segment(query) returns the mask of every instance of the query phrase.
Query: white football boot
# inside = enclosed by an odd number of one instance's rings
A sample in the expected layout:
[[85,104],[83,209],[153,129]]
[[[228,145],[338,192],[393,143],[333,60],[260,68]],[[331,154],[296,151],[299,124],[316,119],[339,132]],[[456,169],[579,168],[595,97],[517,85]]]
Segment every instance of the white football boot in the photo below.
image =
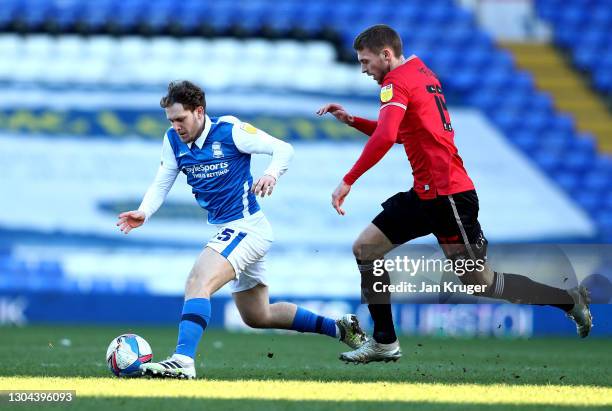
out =
[[193,379],[196,379],[196,372],[193,360],[189,363],[173,356],[166,360],[155,363],[146,363],[141,365],[140,369],[143,376],[147,376],[155,378]]
[[374,339],[370,339],[361,346],[361,347],[353,351],[342,353],[339,358],[343,361],[348,362],[357,363],[382,362],[397,361],[402,355],[398,340],[390,344],[383,344],[377,343]]
[[347,314],[336,320],[336,325],[340,331],[339,340],[347,345],[352,349],[356,349],[362,346],[368,339],[365,333],[360,326],[357,317],[353,314]]
[[583,286],[579,286],[568,290],[567,291],[572,297],[574,301],[574,307],[566,315],[576,323],[577,332],[580,337],[584,338],[588,336],[592,327],[592,316],[589,308],[590,298],[587,288]]

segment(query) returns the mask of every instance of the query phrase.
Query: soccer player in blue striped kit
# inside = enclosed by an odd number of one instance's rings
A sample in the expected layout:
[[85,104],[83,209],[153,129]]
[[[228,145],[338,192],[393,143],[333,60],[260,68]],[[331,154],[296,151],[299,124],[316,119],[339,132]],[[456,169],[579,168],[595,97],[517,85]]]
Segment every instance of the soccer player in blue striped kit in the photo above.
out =
[[[167,95],[161,99],[160,104],[171,124],[163,139],[162,161],[154,181],[146,193],[139,209],[120,213],[117,225],[126,234],[145,223],[163,203],[179,172],[184,172],[198,204],[208,212],[208,223],[218,226],[218,230],[197,258],[186,282],[184,303],[175,353],[168,360],[142,365],[143,375],[172,378],[196,378],[194,359],[199,341],[211,317],[210,297],[220,288],[231,281],[234,300],[244,322],[253,328],[276,328],[323,334],[336,338],[355,349],[367,340],[354,315],[348,314],[336,320],[318,315],[294,304],[285,302],[270,304],[267,285],[264,276],[264,258],[273,241],[272,230],[257,201],[256,196],[271,195],[279,177],[286,171],[293,154],[292,146],[232,116],[211,118],[207,115],[204,90],[189,81],[178,81],[169,83]],[[250,168],[251,154],[267,154],[273,157],[263,176],[254,183]]]

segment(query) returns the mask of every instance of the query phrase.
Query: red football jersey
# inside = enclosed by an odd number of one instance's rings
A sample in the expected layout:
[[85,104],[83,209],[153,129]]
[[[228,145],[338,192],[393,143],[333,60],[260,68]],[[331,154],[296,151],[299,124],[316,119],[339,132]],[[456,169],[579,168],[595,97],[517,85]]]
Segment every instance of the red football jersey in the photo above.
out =
[[[390,71],[384,78],[380,94],[381,114],[372,138],[377,137],[381,128],[383,133],[387,130],[398,131],[394,142],[403,144],[413,171],[414,189],[421,199],[432,199],[439,195],[448,195],[474,189],[474,185],[463,166],[463,162],[454,143],[454,133],[440,83],[434,73],[417,57],[413,56],[400,66]],[[362,156],[345,178],[346,183],[352,184],[365,170],[358,164],[367,157],[368,144]],[[362,119],[357,119],[355,127],[365,132],[372,130],[372,125]],[[399,127],[384,128],[384,114],[392,121],[399,122]],[[392,109],[393,113],[382,112]],[[405,110],[403,114],[398,109]]]

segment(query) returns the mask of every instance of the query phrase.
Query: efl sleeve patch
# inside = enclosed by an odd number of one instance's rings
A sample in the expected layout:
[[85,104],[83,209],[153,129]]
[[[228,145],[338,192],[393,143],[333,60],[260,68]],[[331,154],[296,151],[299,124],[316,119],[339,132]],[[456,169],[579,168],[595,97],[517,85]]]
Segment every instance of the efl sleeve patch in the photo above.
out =
[[248,123],[241,123],[240,128],[250,134],[256,134],[257,132],[257,128],[252,125]]
[[381,102],[385,103],[389,101],[393,98],[393,84],[389,84],[381,88],[380,94],[380,98]]

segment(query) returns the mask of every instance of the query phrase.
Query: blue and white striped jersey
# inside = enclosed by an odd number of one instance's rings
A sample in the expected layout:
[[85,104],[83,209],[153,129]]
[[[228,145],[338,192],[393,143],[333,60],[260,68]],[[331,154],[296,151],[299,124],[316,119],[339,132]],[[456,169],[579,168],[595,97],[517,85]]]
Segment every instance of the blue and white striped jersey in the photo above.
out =
[[189,145],[182,142],[177,132],[171,128],[167,131],[166,135],[173,151],[178,169],[186,175],[188,184],[192,187],[192,191],[199,205],[208,211],[208,221],[213,224],[221,224],[251,215],[261,209],[254,195],[250,190],[253,180],[250,170],[251,154],[241,152],[236,146],[233,136],[235,124],[222,118],[210,118],[210,127],[204,140],[199,146],[198,141]]
[[188,182],[199,205],[208,211],[208,223],[219,225],[250,216],[259,211],[260,207],[254,194],[250,192],[253,181],[250,169],[251,154],[262,153],[273,155],[272,161],[264,173],[277,178],[285,172],[293,153],[291,146],[232,116],[213,118],[206,116],[204,132],[194,143],[184,144],[173,128],[168,129],[164,138],[162,153],[162,164],[155,181],[145,196],[139,209],[145,212],[147,219],[159,208],[179,172],[186,174]]

